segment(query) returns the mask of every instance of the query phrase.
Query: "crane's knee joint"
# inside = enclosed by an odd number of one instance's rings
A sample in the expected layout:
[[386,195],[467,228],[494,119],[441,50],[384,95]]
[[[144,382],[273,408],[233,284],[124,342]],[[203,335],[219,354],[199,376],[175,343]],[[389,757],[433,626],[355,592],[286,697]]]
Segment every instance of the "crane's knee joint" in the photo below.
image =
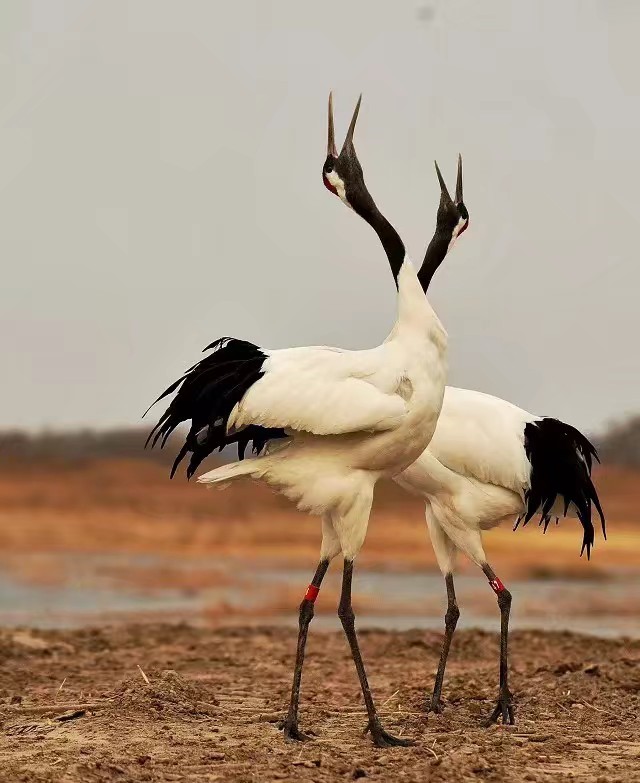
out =
[[308,625],[314,617],[314,606],[313,602],[305,598],[300,605],[299,610],[299,622],[300,626]]
[[512,594],[504,587],[497,595],[498,606],[501,610],[505,610],[511,608],[512,598]]
[[338,616],[344,628],[345,627],[354,627],[355,621],[355,616],[351,603],[345,604],[340,603],[338,610]]
[[512,598],[511,593],[506,588],[499,578],[489,569],[485,571],[489,580],[489,585],[496,594],[499,607],[503,609],[510,607]]
[[445,615],[445,625],[446,629],[451,631],[455,629],[460,613],[458,606],[454,603],[449,606]]

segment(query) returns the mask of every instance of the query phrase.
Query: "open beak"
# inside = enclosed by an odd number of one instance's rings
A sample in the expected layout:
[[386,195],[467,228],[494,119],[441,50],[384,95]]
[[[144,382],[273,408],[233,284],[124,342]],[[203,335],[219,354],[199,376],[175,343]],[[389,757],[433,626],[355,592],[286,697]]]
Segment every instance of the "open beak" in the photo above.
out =
[[[328,125],[327,148],[327,156],[336,159],[339,157],[335,141],[335,132],[333,108],[333,96],[330,92],[328,102]],[[353,138],[356,124],[358,117],[362,99],[362,93],[357,102],[340,154],[353,152]]]
[[440,185],[442,197],[448,202],[457,206],[463,204],[463,179],[462,158],[460,153],[458,156],[458,163],[455,196],[455,202],[452,200],[438,165],[437,162],[434,162],[436,171]]
[[362,95],[360,95],[353,113],[345,139],[339,154],[335,142],[335,132],[333,108],[333,96],[330,92],[328,102],[327,158],[323,170],[323,181],[328,190],[337,195],[351,207],[345,196],[347,178],[353,186],[357,176],[363,176],[356,154],[353,142],[353,138],[361,104]]

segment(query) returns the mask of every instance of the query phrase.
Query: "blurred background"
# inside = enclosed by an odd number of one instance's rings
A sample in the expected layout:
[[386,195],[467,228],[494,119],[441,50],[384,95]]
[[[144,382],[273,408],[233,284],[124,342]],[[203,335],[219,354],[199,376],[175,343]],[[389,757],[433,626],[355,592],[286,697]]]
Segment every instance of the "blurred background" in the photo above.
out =
[[[0,254],[3,272],[0,290],[0,624],[57,627],[134,620],[176,619],[203,624],[297,620],[297,605],[318,561],[320,526],[262,487],[240,484],[218,494],[167,475],[175,443],[161,455],[144,451],[143,410],[217,336],[230,333],[271,347],[324,343],[356,348],[378,344],[394,316],[394,287],[375,235],[322,188],[328,91],[334,89],[338,138],[343,134],[360,90],[365,96],[355,141],[371,193],[419,260],[432,233],[439,194],[433,158],[452,182],[457,152],[463,152],[470,227],[434,281],[432,299],[450,335],[451,383],[496,394],[538,414],[562,418],[594,437],[604,462],[595,477],[609,522],[609,541],[598,539],[591,563],[580,557],[581,529],[570,519],[544,533],[533,524],[514,533],[507,527],[487,534],[489,561],[514,593],[513,624],[637,635],[640,604],[640,425],[636,234],[640,167],[640,56],[636,42],[640,8],[633,0],[497,1],[431,0],[303,4],[290,0],[220,3],[207,0],[5,0],[0,11]],[[422,505],[392,486],[381,486],[356,579],[360,625],[441,627],[445,591],[427,537]],[[462,562],[458,588],[462,624],[497,628],[495,599],[479,571]],[[319,623],[334,627],[337,569],[318,601]]]

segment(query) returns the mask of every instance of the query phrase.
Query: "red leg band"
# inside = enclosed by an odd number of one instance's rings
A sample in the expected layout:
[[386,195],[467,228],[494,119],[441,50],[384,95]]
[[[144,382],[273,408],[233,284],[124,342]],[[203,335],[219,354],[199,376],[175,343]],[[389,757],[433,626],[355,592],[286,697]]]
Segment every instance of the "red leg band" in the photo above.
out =
[[312,584],[310,584],[307,589],[305,596],[305,600],[307,600],[314,603],[319,593],[320,588]]
[[493,580],[489,580],[489,584],[495,593],[498,594],[505,590],[505,588],[503,584],[499,578],[495,577]]

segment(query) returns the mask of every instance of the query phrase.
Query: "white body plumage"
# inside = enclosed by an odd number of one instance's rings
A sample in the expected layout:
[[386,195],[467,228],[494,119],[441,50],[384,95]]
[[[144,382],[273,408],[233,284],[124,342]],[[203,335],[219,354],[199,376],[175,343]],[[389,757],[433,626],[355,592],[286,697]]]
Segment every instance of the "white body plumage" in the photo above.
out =
[[284,428],[290,437],[264,455],[220,467],[199,477],[200,483],[215,484],[246,476],[262,479],[295,502],[300,509],[325,516],[323,556],[332,557],[340,553],[352,560],[364,541],[375,482],[382,476],[392,477],[409,466],[425,449],[434,433],[443,398],[446,376],[446,333],[426,298],[410,261],[406,257],[398,275],[398,320],[386,341],[375,349],[349,352],[325,347],[297,348],[267,352],[262,377],[249,389],[231,413],[228,426],[238,428],[254,425]]
[[[417,461],[394,479],[399,485],[426,500],[426,518],[438,564],[444,574],[452,573],[456,551],[460,550],[481,567],[486,561],[482,540],[482,531],[495,527],[505,520],[521,516],[526,511],[526,497],[531,488],[532,466],[525,449],[525,429],[528,424],[544,420],[502,399],[480,392],[446,386],[440,418],[429,446]],[[563,499],[558,497],[549,512],[551,517],[576,516],[576,506],[570,501],[566,510]],[[577,453],[574,459],[582,460]]]

